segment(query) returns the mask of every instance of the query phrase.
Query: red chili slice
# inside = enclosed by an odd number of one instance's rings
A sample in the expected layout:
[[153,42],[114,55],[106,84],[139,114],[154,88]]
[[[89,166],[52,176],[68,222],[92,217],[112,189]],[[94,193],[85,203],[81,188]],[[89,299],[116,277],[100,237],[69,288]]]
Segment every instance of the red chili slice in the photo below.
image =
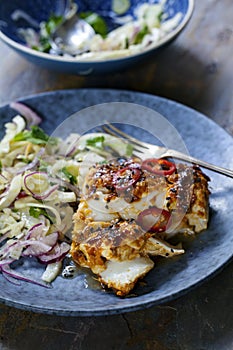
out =
[[140,177],[141,173],[141,170],[137,168],[129,166],[122,169],[121,169],[114,174],[113,179],[114,186],[117,191],[123,191],[132,186],[137,182]]
[[176,168],[175,164],[165,159],[162,159],[151,158],[144,160],[142,163],[142,169],[146,170],[155,174],[162,175],[167,176],[165,175],[170,175],[175,172]]
[[166,229],[170,226],[171,222],[171,213],[168,211],[164,209],[160,209],[156,207],[151,207],[143,211],[138,215],[137,222],[145,231],[150,232],[157,233],[166,231]]

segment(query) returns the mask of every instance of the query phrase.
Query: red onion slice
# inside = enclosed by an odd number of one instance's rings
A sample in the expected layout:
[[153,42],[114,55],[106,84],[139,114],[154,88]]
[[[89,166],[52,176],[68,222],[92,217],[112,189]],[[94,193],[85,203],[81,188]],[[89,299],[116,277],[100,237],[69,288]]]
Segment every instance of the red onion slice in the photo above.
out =
[[2,270],[0,270],[4,278],[9,282],[17,286],[20,286],[21,285],[20,281],[15,278],[14,278],[8,274],[6,273]]
[[48,253],[40,256],[38,258],[41,263],[48,264],[60,261],[66,256],[70,249],[70,245],[65,242],[60,243],[62,244],[57,243],[53,249]]
[[3,261],[5,259],[9,259],[7,258],[12,259],[8,257],[11,255],[10,254],[10,252],[12,252],[14,248],[17,248],[18,241],[12,241],[14,242],[9,245],[5,244],[4,244],[1,249],[0,252],[1,259],[4,259],[0,261]]
[[11,104],[10,102],[10,107],[15,110],[26,119],[27,123],[28,126],[37,125],[38,125],[42,122],[42,118],[34,111],[29,107],[23,103],[19,102],[12,102]]
[[5,274],[9,276],[18,280],[20,280],[32,283],[46,288],[52,288],[52,286],[47,283],[42,281],[36,280],[35,279],[24,275],[20,273],[14,269],[11,269],[9,265],[5,265],[1,267],[1,271]]
[[31,173],[30,173],[24,176],[24,184],[25,188],[29,191],[34,198],[39,200],[43,200],[47,198],[55,191],[59,188],[59,185],[57,184],[52,186],[46,191],[40,194],[37,194],[35,193],[28,187],[27,182],[28,178],[36,174],[42,174],[47,176],[47,174],[46,173],[42,173],[38,171],[36,171]]
[[52,186],[46,191],[42,194],[38,195],[37,194],[33,194],[33,197],[36,199],[40,200],[44,200],[49,197],[49,196],[59,188],[59,185],[54,185]]
[[0,174],[0,176],[5,182],[5,180],[8,181],[8,179],[2,174]]
[[7,196],[8,191],[10,187],[10,185],[7,185],[3,191],[0,195],[0,199]]
[[45,148],[42,147],[36,155],[32,162],[24,166],[17,171],[17,174],[20,174],[24,172],[32,169],[37,165],[38,165],[40,156],[45,152]]
[[34,237],[36,238],[39,234],[40,237],[42,234],[44,225],[42,223],[38,223],[36,224],[29,229],[26,236],[25,237],[26,240],[31,238]]
[[68,151],[66,154],[64,154],[65,157],[69,157],[78,149],[76,148],[78,147],[74,146],[69,150]]
[[0,243],[2,243],[5,239],[10,238],[12,237],[10,237],[12,234],[11,230],[10,230],[8,231],[1,236],[0,239]]
[[8,265],[15,261],[14,259],[6,258],[8,259],[4,259],[0,261],[0,270],[4,265]]
[[80,196],[80,191],[78,187],[74,185],[73,185],[69,182],[61,179],[55,178],[51,178],[51,182],[56,183],[60,186],[63,187],[67,188],[68,189],[75,194],[78,199]]
[[36,238],[40,238],[46,236],[49,229],[49,227],[46,227],[45,223],[44,222],[40,222],[36,224],[29,229],[25,237],[26,241],[27,239]]
[[44,237],[40,237],[39,239],[25,241],[25,244],[26,242],[28,246],[23,252],[23,256],[35,256],[37,257],[44,254],[49,252],[56,246],[58,238],[58,232],[54,232]]

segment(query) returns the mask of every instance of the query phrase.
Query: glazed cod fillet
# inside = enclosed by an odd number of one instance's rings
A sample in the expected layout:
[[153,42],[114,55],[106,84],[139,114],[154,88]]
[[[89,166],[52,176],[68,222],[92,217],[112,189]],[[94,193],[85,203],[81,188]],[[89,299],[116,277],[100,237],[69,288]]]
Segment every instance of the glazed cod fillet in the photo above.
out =
[[118,159],[105,164],[97,164],[91,167],[83,180],[82,197],[78,209],[74,216],[74,225],[71,252],[74,261],[81,266],[90,268],[97,276],[101,283],[114,290],[117,295],[125,296],[133,289],[138,280],[147,274],[154,266],[154,256],[170,257],[185,253],[181,246],[173,246],[167,242],[169,238],[178,233],[195,234],[207,228],[208,220],[208,179],[198,167],[181,164],[175,165],[171,162],[154,160],[142,161],[138,159]]

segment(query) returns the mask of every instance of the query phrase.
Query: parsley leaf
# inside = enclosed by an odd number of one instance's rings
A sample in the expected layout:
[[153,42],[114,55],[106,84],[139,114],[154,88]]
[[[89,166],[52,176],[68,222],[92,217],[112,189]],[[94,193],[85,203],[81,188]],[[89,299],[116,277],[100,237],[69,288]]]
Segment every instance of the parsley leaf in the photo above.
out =
[[47,22],[45,24],[45,28],[48,35],[51,35],[62,22],[63,20],[63,16],[57,16],[53,14],[49,17],[49,18]]
[[75,176],[74,176],[68,171],[66,167],[63,167],[61,171],[62,171],[62,172],[69,180],[72,185],[73,185],[77,184],[77,180]]
[[98,136],[96,137],[91,139],[87,139],[86,141],[86,145],[88,146],[97,147],[95,148],[103,149],[103,144],[105,139],[104,136]]
[[40,215],[42,215],[47,218],[50,222],[51,223],[53,224],[54,222],[53,217],[52,219],[50,215],[49,215],[45,209],[36,207],[30,207],[29,212],[30,216],[34,217],[35,218],[39,218]]
[[32,126],[31,130],[29,131],[25,131],[21,132],[16,135],[15,136],[13,140],[16,141],[26,141],[30,142],[34,144],[42,144],[49,143],[54,145],[58,142],[57,141],[55,138],[51,137],[44,132],[40,127],[36,126]]
[[145,35],[149,33],[149,30],[146,24],[137,34],[135,37],[134,42],[135,45],[141,43]]
[[49,137],[40,127],[36,126],[32,126],[31,131],[31,137],[33,138],[42,140],[46,142],[49,140]]
[[96,33],[97,34],[99,34],[104,37],[105,36],[107,35],[107,25],[105,21],[101,16],[96,13],[88,11],[89,12],[83,12],[79,14],[80,18],[85,19],[86,22],[92,26]]

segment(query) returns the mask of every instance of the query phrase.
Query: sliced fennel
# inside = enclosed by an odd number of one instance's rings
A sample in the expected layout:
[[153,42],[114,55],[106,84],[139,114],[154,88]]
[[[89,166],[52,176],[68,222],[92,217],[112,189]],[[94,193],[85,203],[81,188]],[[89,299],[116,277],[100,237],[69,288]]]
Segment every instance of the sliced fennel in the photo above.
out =
[[[94,133],[83,135],[71,134],[66,140],[50,138],[39,126],[33,126],[27,130],[24,118],[18,115],[5,125],[5,134],[0,143],[0,154],[1,158],[0,169],[0,271],[11,279],[19,279],[47,287],[47,284],[42,282],[52,282],[61,271],[62,262],[67,253],[69,253],[72,227],[72,217],[79,203],[79,198],[85,176],[91,166],[99,162],[104,162],[117,156],[128,156],[132,155],[132,149],[121,140],[103,133]],[[14,262],[26,256],[35,258],[46,267],[40,281],[35,281],[20,273],[10,265]]]

